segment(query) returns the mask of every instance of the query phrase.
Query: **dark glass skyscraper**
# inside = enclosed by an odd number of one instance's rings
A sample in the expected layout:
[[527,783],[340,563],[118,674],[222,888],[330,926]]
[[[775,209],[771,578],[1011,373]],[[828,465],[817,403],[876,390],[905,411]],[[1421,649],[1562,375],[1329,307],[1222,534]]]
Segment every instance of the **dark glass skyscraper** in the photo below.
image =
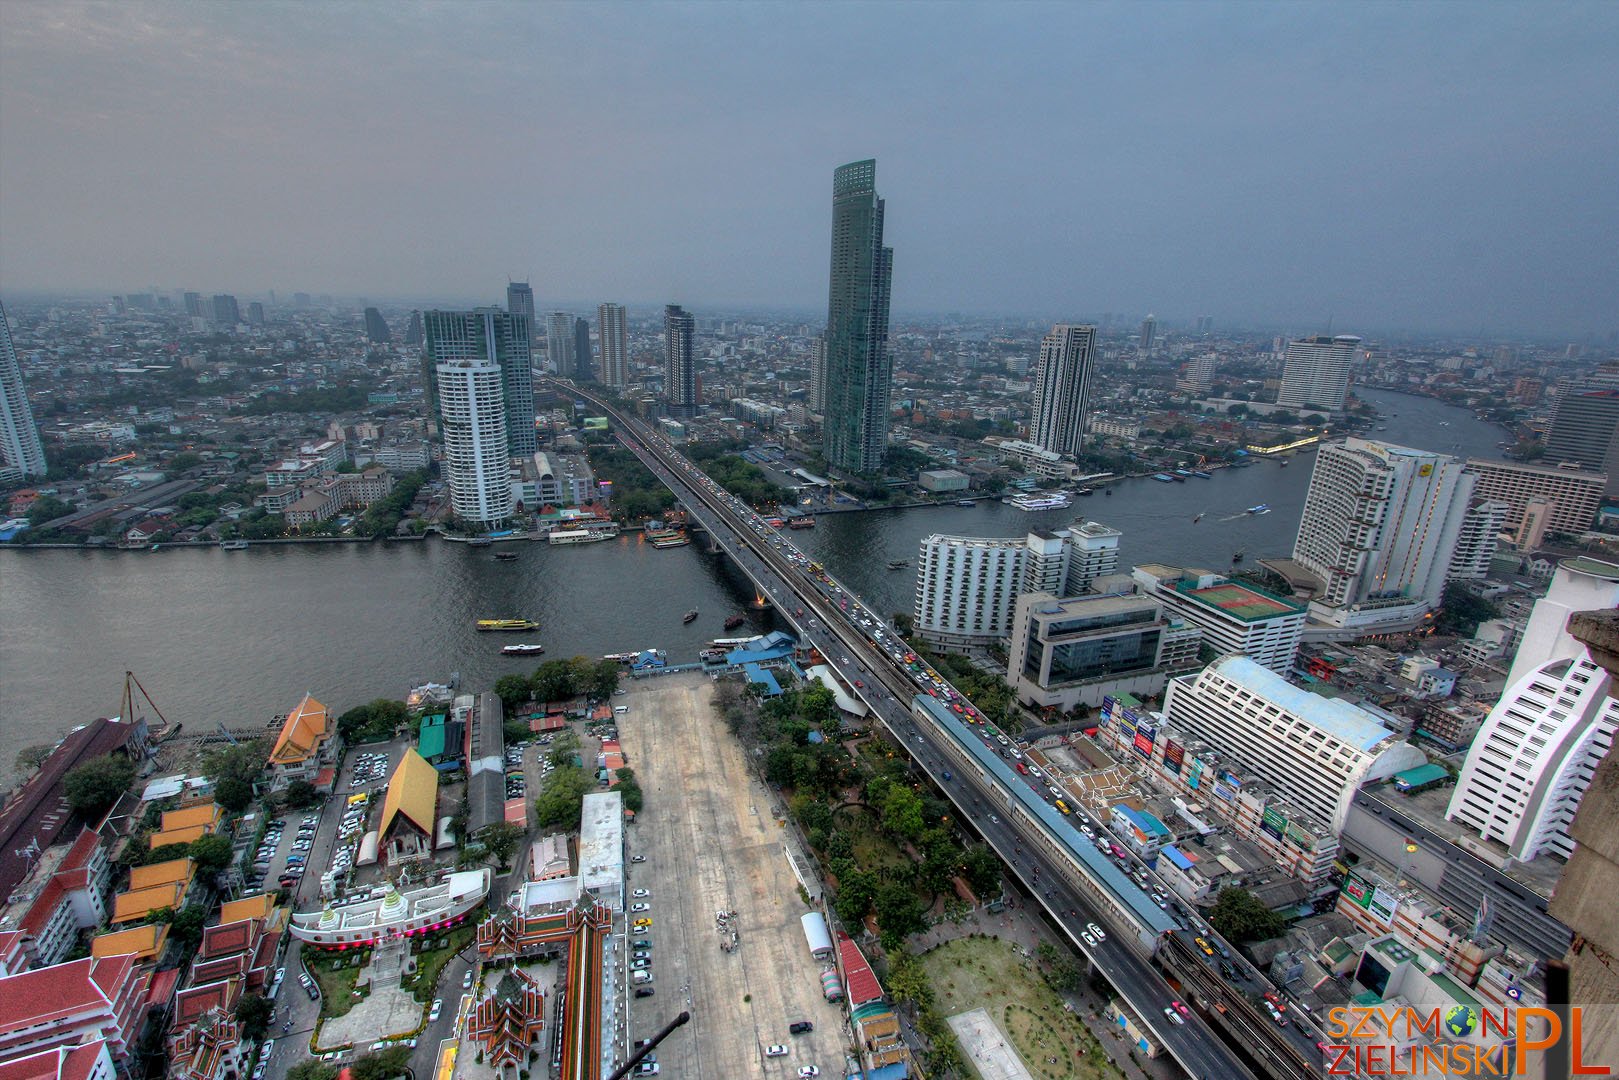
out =
[[825,341],[826,395],[823,446],[829,465],[847,472],[872,473],[881,469],[886,448],[892,371],[888,345],[892,249],[883,246],[884,202],[875,191],[875,159],[847,164],[835,170],[828,314]]
[[526,316],[529,324],[532,345],[533,335],[537,333],[533,292],[529,282],[509,282],[507,292],[507,310],[510,314]]
[[366,333],[368,341],[372,343],[385,344],[391,340],[389,327],[377,307],[365,307],[363,313]]
[[429,409],[438,410],[437,365],[486,360],[501,367],[508,453],[512,456],[532,455],[537,449],[529,321],[526,317],[489,307],[465,311],[429,311],[422,313],[425,335],[424,366],[429,376]]
[[664,318],[666,357],[665,392],[670,416],[687,418],[696,416],[697,396],[693,350],[695,326],[693,317],[678,305],[666,305]]
[[574,378],[581,382],[592,382],[595,378],[590,330],[588,320],[576,317],[574,324],[575,343],[574,348]]

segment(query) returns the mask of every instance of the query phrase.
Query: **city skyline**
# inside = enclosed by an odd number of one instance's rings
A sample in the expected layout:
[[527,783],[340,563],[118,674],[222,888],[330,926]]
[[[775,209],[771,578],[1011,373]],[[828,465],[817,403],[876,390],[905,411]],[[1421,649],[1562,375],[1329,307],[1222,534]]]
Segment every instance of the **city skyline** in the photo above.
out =
[[[168,5],[8,7],[0,40],[0,185],[12,210],[0,223],[0,270],[9,290],[124,291],[153,281],[210,282],[240,294],[283,288],[442,298],[483,296],[490,268],[568,265],[569,281],[535,279],[536,295],[616,296],[639,306],[682,295],[692,307],[815,306],[825,224],[819,178],[830,165],[866,154],[884,160],[886,189],[903,193],[907,212],[889,239],[912,260],[894,300],[896,312],[1005,312],[1074,321],[1105,310],[1322,332],[1334,323],[1364,332],[1466,330],[1574,337],[1612,332],[1611,267],[1602,239],[1619,230],[1619,205],[1602,171],[1619,112],[1598,44],[1617,16],[1607,5],[1559,4],[1564,20],[1527,5],[1471,9],[1465,21],[1438,7],[1334,6],[1248,11],[1226,7],[951,8],[918,49],[893,47],[915,31],[899,6],[864,7],[870,38],[828,78],[811,61],[840,30],[825,10],[600,6],[413,10],[388,20],[366,5],[189,9]],[[594,132],[606,141],[531,170],[522,156],[470,179],[437,165],[402,167],[416,115],[484,128],[509,114],[483,105],[512,97],[548,130]],[[415,79],[429,41],[487,58],[452,89]],[[516,80],[499,54],[543,40],[562,63]],[[625,67],[622,86],[584,77],[610,42],[649,62]],[[911,60],[970,47],[982,67],[965,80]],[[449,223],[459,240],[426,253],[403,222]],[[1078,35],[1106,46],[1080,66],[1056,42]],[[1334,58],[1306,66],[1285,57],[1330,38]],[[651,153],[661,161],[655,188],[622,164]],[[1053,145],[1084,146],[1083,158],[1046,162]],[[326,63],[339,41],[363,62]],[[1173,10],[1183,33],[1158,33],[1163,12]],[[201,115],[168,102],[208,101]]]

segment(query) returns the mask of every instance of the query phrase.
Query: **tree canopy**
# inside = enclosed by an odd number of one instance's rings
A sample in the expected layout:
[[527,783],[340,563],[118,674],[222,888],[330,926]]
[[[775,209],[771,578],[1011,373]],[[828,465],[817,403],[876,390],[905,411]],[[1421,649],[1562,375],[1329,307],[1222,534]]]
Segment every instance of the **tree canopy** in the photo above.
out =
[[338,730],[346,745],[384,740],[393,736],[402,724],[409,720],[410,713],[402,701],[380,698],[350,709],[337,718]]
[[136,764],[125,757],[108,755],[84,763],[66,774],[63,781],[65,794],[71,808],[85,818],[98,818],[113,806],[121,795],[129,789],[137,774]]
[[583,796],[596,787],[595,780],[583,769],[568,764],[554,769],[546,779],[535,801],[536,821],[541,828],[561,828],[574,831],[580,826]]
[[1264,940],[1278,936],[1285,928],[1285,920],[1279,915],[1267,908],[1249,891],[1236,887],[1226,887],[1219,892],[1208,921],[1221,936],[1233,942],[1243,942]]

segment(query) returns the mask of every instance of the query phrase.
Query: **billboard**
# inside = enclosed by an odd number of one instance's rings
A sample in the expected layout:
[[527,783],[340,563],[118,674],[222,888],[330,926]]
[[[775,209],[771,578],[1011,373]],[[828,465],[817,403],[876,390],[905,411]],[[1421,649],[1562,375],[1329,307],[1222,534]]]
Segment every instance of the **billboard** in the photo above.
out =
[[1263,811],[1260,828],[1275,839],[1281,840],[1288,820],[1274,808],[1268,807]]
[[1398,906],[1398,899],[1396,895],[1379,885],[1373,892],[1367,907],[1371,914],[1382,922],[1386,924],[1391,923]]
[[1164,765],[1165,769],[1177,775],[1181,772],[1184,760],[1184,749],[1182,745],[1171,738],[1166,743],[1164,754]]
[[1219,772],[1219,780],[1226,785],[1234,789],[1240,789],[1242,785],[1242,781],[1233,773],[1228,770]]
[[1286,825],[1285,832],[1286,838],[1303,850],[1310,851],[1315,850],[1315,838],[1310,832],[1290,822]]
[[1151,729],[1140,729],[1133,737],[1133,746],[1137,753],[1150,760],[1154,744]]
[[1352,872],[1350,872],[1345,881],[1342,891],[1344,895],[1363,908],[1369,908],[1373,890],[1371,886]]
[[1220,782],[1216,782],[1214,786],[1214,793],[1219,797],[1228,801],[1234,800],[1237,794],[1236,790]]
[[1204,770],[1204,762],[1201,758],[1193,760],[1189,770],[1186,782],[1188,787],[1195,790],[1199,787],[1201,777]]

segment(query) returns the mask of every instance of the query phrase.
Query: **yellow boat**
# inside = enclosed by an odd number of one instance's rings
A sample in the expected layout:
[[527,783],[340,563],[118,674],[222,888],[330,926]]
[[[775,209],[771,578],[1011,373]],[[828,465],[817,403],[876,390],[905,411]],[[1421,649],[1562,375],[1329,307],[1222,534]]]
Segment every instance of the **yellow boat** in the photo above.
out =
[[476,630],[481,631],[526,631],[538,629],[539,623],[526,619],[482,619],[476,621]]

